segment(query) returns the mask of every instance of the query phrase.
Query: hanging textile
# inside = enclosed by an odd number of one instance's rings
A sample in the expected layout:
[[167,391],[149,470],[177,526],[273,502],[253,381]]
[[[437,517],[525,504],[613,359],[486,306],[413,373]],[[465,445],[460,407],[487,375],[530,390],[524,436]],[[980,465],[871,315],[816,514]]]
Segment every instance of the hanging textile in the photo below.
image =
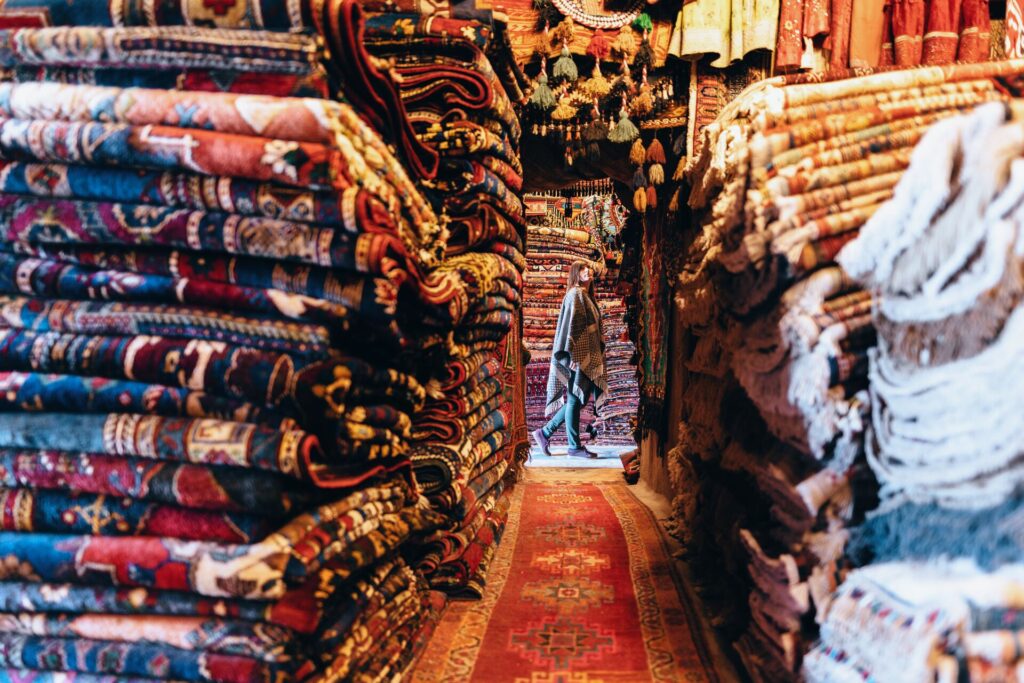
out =
[[638,319],[637,347],[639,358],[640,396],[639,424],[642,430],[661,430],[667,377],[668,335],[668,321],[665,314],[668,309],[668,276],[663,255],[666,224],[667,220],[663,213],[655,213],[642,220],[642,242],[640,279],[637,293]]

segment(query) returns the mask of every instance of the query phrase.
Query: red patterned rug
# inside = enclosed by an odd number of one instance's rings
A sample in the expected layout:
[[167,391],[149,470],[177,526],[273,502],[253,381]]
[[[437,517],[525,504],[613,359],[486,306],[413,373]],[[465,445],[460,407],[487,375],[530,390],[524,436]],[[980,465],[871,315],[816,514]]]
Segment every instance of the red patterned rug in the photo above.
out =
[[617,473],[570,470],[528,470],[527,480],[516,487],[506,530],[490,571],[484,600],[451,604],[411,679],[419,683],[466,681],[525,683],[617,683],[649,681],[718,681],[691,607],[682,600],[664,541],[649,510],[634,497]]

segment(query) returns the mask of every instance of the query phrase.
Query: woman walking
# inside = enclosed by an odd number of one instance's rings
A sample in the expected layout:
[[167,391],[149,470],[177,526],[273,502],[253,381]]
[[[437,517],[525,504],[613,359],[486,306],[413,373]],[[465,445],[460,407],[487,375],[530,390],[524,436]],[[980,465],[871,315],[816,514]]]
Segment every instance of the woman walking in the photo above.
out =
[[593,292],[592,271],[586,262],[574,262],[569,271],[567,291],[563,300],[556,329],[547,386],[546,415],[554,415],[544,427],[533,432],[534,439],[544,454],[550,456],[549,441],[554,432],[564,424],[566,428],[569,456],[595,458],[596,454],[583,448],[580,439],[580,412],[592,396],[599,410],[604,401],[607,390],[604,359],[604,346],[601,316]]

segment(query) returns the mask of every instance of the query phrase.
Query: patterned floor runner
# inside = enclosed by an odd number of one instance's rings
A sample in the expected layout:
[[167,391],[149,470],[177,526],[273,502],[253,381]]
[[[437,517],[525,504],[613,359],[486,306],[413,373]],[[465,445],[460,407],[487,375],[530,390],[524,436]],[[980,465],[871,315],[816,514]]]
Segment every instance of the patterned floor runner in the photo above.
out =
[[417,683],[451,683],[465,681],[524,683],[633,683],[644,681],[718,681],[691,607],[682,600],[664,541],[649,510],[634,497],[618,472],[550,469],[528,471],[526,481],[516,487],[507,527],[489,573],[487,591],[482,602],[453,602],[446,612],[412,679]]

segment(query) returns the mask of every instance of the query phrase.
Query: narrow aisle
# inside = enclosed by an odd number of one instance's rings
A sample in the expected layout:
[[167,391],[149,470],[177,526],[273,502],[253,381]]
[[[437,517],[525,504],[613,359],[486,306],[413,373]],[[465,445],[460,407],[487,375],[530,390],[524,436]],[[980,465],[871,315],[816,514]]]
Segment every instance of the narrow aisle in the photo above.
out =
[[593,683],[657,681],[718,681],[693,608],[682,600],[663,539],[651,512],[634,497],[619,472],[606,470],[530,469],[516,488],[505,532],[489,573],[487,590],[481,602],[451,602],[411,679],[417,683],[454,683],[464,681],[527,683]]

